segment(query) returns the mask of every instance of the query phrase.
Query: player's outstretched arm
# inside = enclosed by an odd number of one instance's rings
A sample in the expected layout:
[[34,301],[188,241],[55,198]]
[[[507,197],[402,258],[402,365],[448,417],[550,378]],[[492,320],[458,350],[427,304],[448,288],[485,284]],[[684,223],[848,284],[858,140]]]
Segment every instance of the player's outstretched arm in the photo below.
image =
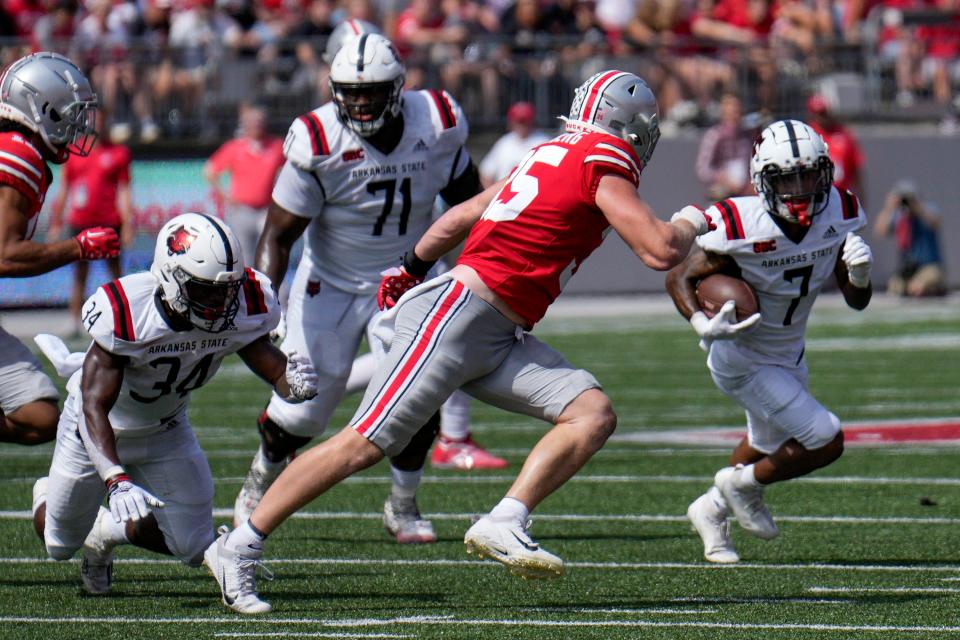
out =
[[505,178],[471,198],[451,208],[435,221],[416,245],[414,251],[416,257],[425,262],[435,262],[462,242],[473,226],[481,217],[483,213],[507,181]]
[[271,384],[279,395],[289,402],[296,403],[311,399],[317,395],[318,387],[318,379],[313,366],[308,358],[293,353],[286,355],[271,343],[268,335],[261,337],[239,350],[238,354],[251,370],[267,383]]
[[81,258],[81,248],[78,242],[73,238],[48,244],[34,242],[26,239],[30,219],[22,212],[29,211],[29,201],[14,188],[0,187],[0,277],[26,277],[45,273],[75,261]]
[[[294,214],[285,209],[274,201],[270,203],[266,222],[258,243],[254,265],[256,269],[267,275],[276,290],[279,290],[288,269],[291,249],[296,241],[303,233],[311,220]],[[248,262],[254,257],[245,257]]]
[[601,178],[596,193],[595,202],[613,227],[645,265],[656,270],[666,270],[680,263],[687,255],[696,236],[706,233],[710,227],[709,218],[701,211],[688,207],[674,215],[675,221],[667,222],[658,219],[647,204],[638,197],[634,184],[619,175],[608,174]]
[[841,254],[837,260],[834,273],[839,287],[848,306],[859,311],[867,307],[872,297],[872,284],[870,280],[870,272],[873,261],[872,252],[866,242],[859,236],[851,232],[847,234]]

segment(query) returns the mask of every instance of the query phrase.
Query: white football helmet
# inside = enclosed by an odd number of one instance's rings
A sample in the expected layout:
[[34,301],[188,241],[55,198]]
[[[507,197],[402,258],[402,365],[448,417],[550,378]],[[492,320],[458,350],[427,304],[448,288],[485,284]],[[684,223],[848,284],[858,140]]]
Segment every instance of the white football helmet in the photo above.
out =
[[97,98],[89,81],[76,65],[64,56],[50,52],[38,52],[18,59],[4,69],[0,78],[0,116],[17,122],[38,133],[54,157],[54,162],[64,162],[70,153],[85,157],[94,145],[97,135],[95,129]]
[[569,116],[565,119],[568,130],[585,127],[599,129],[623,139],[631,145],[644,166],[649,163],[660,136],[657,101],[652,91],[644,81],[635,74],[613,70],[608,70],[594,75],[576,89]]
[[755,143],[751,163],[751,175],[754,187],[764,200],[768,213],[805,226],[812,224],[812,217],[822,212],[827,206],[832,186],[834,166],[828,154],[827,144],[813,128],[801,121],[788,119],[774,122],[764,129]]
[[368,137],[380,130],[387,121],[399,114],[401,106],[401,94],[405,78],[405,69],[393,44],[384,36],[373,33],[364,33],[358,37],[347,40],[333,58],[330,73],[331,91],[340,119],[346,126],[362,136]]
[[195,327],[205,331],[217,333],[231,328],[239,308],[239,290],[245,278],[244,262],[240,245],[228,226],[213,217],[199,213],[185,213],[170,220],[159,231],[153,262],[150,270],[160,285],[162,298],[174,311],[188,318]]
[[322,58],[330,66],[336,54],[347,40],[361,35],[365,33],[382,34],[381,30],[376,26],[369,22],[361,20],[347,19],[336,26],[328,38]]

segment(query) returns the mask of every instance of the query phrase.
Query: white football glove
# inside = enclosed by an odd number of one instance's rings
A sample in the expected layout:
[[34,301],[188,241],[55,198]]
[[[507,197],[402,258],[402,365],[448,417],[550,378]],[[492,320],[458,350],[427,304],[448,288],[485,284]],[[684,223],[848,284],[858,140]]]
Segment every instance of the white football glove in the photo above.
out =
[[709,318],[701,311],[695,312],[690,319],[690,323],[700,338],[700,348],[707,351],[714,340],[730,340],[735,338],[740,334],[756,325],[761,320],[761,314],[757,312],[744,320],[737,323],[736,312],[736,306],[734,300],[728,300],[713,318]]
[[152,508],[164,508],[165,503],[142,488],[136,485],[125,475],[112,477],[108,484],[108,497],[110,510],[114,520],[118,523],[145,518],[150,512]]
[[868,244],[859,236],[852,232],[848,232],[843,249],[842,258],[847,268],[849,283],[858,288],[866,288],[870,283],[870,275],[873,259],[872,252]]
[[299,403],[314,398],[318,392],[318,377],[310,360],[306,357],[298,356],[295,351],[287,355],[287,364],[285,376],[289,389],[289,393],[285,400],[291,403]]
[[287,326],[285,312],[281,308],[280,318],[277,325],[269,334],[269,338],[274,344],[279,345],[284,341],[287,333]]

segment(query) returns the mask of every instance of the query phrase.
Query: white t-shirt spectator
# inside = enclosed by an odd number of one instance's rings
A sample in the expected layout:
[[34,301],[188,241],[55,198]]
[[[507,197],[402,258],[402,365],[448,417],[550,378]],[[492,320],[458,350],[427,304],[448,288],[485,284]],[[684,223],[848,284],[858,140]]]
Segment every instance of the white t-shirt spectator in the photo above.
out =
[[498,139],[479,165],[479,171],[481,176],[492,183],[506,177],[531,148],[550,139],[546,134],[534,130],[527,138],[520,138],[515,132],[510,132]]

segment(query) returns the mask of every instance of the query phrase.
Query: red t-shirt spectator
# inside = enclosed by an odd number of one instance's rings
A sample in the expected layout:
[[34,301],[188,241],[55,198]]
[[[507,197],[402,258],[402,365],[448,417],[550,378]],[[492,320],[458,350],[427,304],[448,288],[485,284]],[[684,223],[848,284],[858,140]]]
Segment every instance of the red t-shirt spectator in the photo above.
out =
[[829,154],[835,165],[834,180],[835,185],[840,189],[855,190],[856,186],[855,179],[861,170],[864,162],[863,154],[858,142],[852,132],[846,127],[839,125],[827,129],[816,123],[811,123],[812,128],[820,134],[828,146]]
[[104,226],[121,227],[121,217],[117,204],[118,186],[130,184],[131,152],[126,146],[111,144],[107,139],[101,139],[87,157],[71,155],[65,166],[64,179],[69,195],[70,207],[67,217],[67,223],[73,228],[88,228],[94,226]]
[[443,25],[444,19],[441,13],[433,16],[427,21],[422,23],[413,7],[409,7],[398,16],[395,29],[396,33],[394,43],[401,57],[406,59],[413,50],[414,46],[409,42],[409,38],[420,29],[440,29]]
[[265,208],[270,204],[273,185],[278,172],[284,162],[282,142],[279,138],[268,136],[260,140],[252,140],[248,138],[237,138],[224,143],[209,160],[209,167],[216,174],[224,172],[230,173],[229,199],[233,202],[257,209]]

